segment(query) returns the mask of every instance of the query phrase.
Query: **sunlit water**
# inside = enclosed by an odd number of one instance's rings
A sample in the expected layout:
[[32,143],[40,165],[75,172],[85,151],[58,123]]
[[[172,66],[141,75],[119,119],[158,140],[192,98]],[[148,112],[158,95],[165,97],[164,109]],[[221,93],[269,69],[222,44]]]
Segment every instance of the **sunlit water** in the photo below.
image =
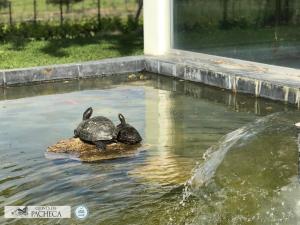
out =
[[[147,75],[152,79],[145,81],[127,81],[125,76],[109,78],[74,81],[1,89],[0,114],[0,169],[0,224],[9,224],[153,224],[298,224],[300,220],[300,191],[297,175],[298,154],[297,145],[297,132],[293,126],[294,122],[300,121],[298,111],[283,104],[242,95],[237,96],[225,91],[169,78],[153,75]],[[46,148],[61,139],[71,137],[74,129],[81,119],[83,111],[91,105],[94,109],[94,114],[107,116],[117,123],[117,113],[122,112],[127,118],[128,122],[136,127],[143,137],[144,148],[135,155],[130,157],[93,163],[83,163],[70,159],[50,159],[45,156]],[[3,209],[5,205],[69,205],[73,208],[83,204],[89,208],[89,217],[83,221],[78,221],[72,213],[72,219],[56,220],[4,220]]]

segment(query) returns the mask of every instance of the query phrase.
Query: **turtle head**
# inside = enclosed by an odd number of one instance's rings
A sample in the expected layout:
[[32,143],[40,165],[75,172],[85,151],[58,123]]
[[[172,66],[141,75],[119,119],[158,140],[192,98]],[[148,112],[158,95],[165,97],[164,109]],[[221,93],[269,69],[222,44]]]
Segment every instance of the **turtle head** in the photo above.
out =
[[83,114],[83,120],[85,120],[89,119],[92,115],[93,111],[92,107],[89,107]]
[[125,118],[122,114],[118,114],[119,119],[122,125],[125,125],[126,123]]

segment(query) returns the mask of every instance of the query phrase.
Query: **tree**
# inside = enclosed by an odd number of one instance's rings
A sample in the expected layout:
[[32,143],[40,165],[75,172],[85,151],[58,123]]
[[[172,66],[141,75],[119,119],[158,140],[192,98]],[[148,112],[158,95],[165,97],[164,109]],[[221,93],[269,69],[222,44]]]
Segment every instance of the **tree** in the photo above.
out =
[[85,0],[47,0],[46,2],[49,4],[64,5],[66,6],[66,12],[68,13],[70,10],[70,6],[72,3],[76,3],[84,1]]
[[138,5],[138,7],[135,17],[135,22],[138,22],[140,15],[142,11],[143,5],[143,0],[136,0]]
[[66,12],[68,13],[70,10],[70,5],[73,3],[81,2],[85,0],[46,0],[47,4],[52,4],[59,5],[60,9],[60,15],[61,25],[63,22],[63,7],[65,4],[66,8]]
[[0,0],[0,10],[3,9],[4,9],[8,8],[9,12],[9,22],[11,26],[12,24],[12,6],[11,1],[7,0]]
[[226,24],[228,23],[228,5],[229,1],[228,0],[224,0],[222,1],[223,7],[223,23]]
[[7,0],[0,0],[0,9],[3,9],[8,7],[9,5],[9,1]]
[[37,4],[36,0],[33,0],[33,8],[34,18],[33,16],[34,23],[36,23],[37,15]]
[[101,24],[101,1],[99,0],[97,0],[97,15],[98,25],[100,28]]
[[264,25],[281,25],[290,23],[295,13],[295,1],[293,0],[266,0],[266,2],[264,12]]
[[294,15],[296,10],[295,9],[295,1],[293,0],[284,0],[282,14],[283,14],[282,17],[283,21],[287,24],[290,23],[290,22]]

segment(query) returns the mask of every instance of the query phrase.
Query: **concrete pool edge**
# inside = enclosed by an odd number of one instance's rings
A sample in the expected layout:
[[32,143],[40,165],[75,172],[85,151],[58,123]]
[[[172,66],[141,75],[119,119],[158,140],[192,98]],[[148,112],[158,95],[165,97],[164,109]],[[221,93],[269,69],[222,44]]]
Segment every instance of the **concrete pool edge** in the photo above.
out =
[[207,85],[229,90],[236,93],[241,93],[250,94],[255,96],[288,103],[299,106],[300,104],[300,70],[252,62],[198,53],[179,51],[179,53],[175,51],[161,56],[149,56],[145,57],[145,70],[151,72],[179,78],[185,80],[202,83]]
[[0,70],[0,86],[5,86],[24,85],[39,82],[46,82],[58,80],[108,76],[116,74],[127,74],[141,72],[145,71],[179,78],[233,91],[233,92],[250,94],[256,96],[290,103],[299,106],[300,102],[300,70],[238,60],[190,52],[178,54],[174,53],[162,56],[132,56],[69,64],[55,65],[7,70]]
[[97,61],[93,61],[78,63],[55,65],[44,66],[28,68],[13,69],[7,70],[0,70],[0,86],[4,86],[23,85],[32,83],[52,81],[59,80],[72,79],[76,79],[92,77],[99,76],[107,76],[115,74],[125,74],[139,72],[144,70],[144,56],[128,56],[130,57],[111,58]]

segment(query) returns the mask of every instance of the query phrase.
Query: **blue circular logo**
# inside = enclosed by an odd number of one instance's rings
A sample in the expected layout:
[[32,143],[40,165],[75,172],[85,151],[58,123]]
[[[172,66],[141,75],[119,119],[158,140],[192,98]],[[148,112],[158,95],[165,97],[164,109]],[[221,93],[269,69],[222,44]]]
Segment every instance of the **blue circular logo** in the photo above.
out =
[[79,219],[83,220],[86,219],[87,215],[88,217],[89,212],[87,207],[83,205],[79,205],[81,206],[77,206],[74,212],[75,212],[75,216]]

